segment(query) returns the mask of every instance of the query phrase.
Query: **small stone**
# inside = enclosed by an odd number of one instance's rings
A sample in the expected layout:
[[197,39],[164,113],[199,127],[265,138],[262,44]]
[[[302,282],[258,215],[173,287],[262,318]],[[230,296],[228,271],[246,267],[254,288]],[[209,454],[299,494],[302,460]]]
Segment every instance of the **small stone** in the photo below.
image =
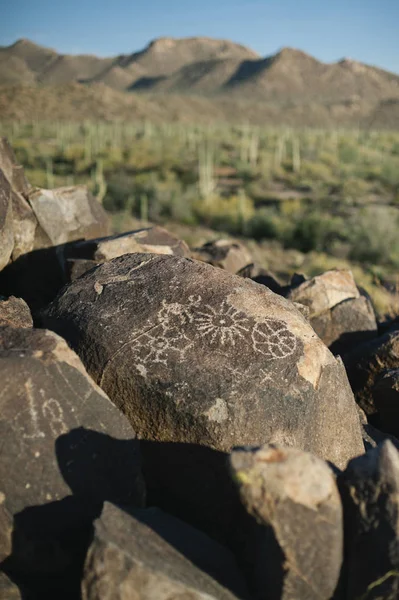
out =
[[223,239],[205,243],[202,247],[194,248],[191,254],[192,258],[205,262],[234,274],[240,275],[244,277],[251,277],[253,268],[253,260],[251,255],[244,245],[236,241]]
[[17,298],[13,296],[7,299],[0,296],[0,326],[8,325],[9,326],[23,328],[29,328],[33,326],[32,316],[28,306],[21,298]]

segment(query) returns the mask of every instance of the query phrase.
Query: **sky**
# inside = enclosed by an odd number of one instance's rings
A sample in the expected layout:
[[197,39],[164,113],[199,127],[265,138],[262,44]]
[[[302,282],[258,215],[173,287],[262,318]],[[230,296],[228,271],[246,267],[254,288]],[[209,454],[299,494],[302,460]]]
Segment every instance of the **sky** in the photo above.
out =
[[284,46],[300,49],[325,62],[332,62],[345,57],[374,65],[399,73],[399,0],[141,0],[0,0],[1,13],[0,28],[0,45],[8,45],[21,38],[27,38],[39,44],[53,48],[62,53],[85,53],[107,56],[130,53],[142,49],[151,40],[162,36],[175,37],[204,36],[231,40],[246,45],[264,56],[273,54]]

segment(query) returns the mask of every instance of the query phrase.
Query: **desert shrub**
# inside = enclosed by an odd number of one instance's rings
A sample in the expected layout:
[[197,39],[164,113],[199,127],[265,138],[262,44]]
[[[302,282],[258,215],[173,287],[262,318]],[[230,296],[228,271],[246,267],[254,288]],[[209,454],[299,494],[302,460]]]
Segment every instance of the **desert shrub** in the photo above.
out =
[[350,255],[350,259],[372,264],[389,264],[399,268],[399,210],[393,207],[381,206],[373,206],[366,208],[358,213],[351,221],[352,239],[352,249]]

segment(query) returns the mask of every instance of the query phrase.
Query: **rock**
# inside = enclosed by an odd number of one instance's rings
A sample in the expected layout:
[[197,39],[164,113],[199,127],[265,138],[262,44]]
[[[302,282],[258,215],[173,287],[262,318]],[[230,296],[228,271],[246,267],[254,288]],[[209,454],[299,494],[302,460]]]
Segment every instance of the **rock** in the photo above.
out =
[[0,571],[0,600],[21,600],[24,598],[29,596],[22,595],[20,590],[18,586],[7,577],[6,574]]
[[123,255],[131,253],[150,253],[171,255],[188,257],[190,253],[188,246],[183,242],[168,232],[167,230],[157,226],[152,227],[103,238],[77,242],[69,245],[66,249],[66,254],[67,258],[84,259],[100,262],[104,262]]
[[396,369],[399,364],[399,331],[392,331],[381,336],[370,342],[363,344],[348,354],[344,355],[343,359],[351,386],[354,392],[356,400],[369,417],[377,412],[373,396],[373,389],[377,379],[384,370],[391,369]]
[[244,277],[251,277],[253,266],[253,260],[251,255],[245,246],[238,242],[224,239],[207,242],[201,247],[193,249],[191,255],[194,259],[205,262],[234,274],[240,275]]
[[155,507],[144,509],[135,509],[130,512],[137,520],[149,527],[164,540],[198,568],[210,576],[221,585],[229,590],[241,599],[248,598],[248,590],[233,554],[224,546],[197,529]]
[[376,379],[375,383],[372,390],[373,398],[375,407],[379,414],[379,424],[382,430],[391,434],[397,437],[399,436],[399,368],[383,370]]
[[340,354],[361,342],[371,339],[377,335],[377,324],[373,308],[369,299],[360,293],[350,271],[342,270],[332,270],[301,283],[297,287],[293,287],[287,294],[287,298],[295,302],[302,303],[310,308],[310,321],[317,334],[334,353]]
[[190,600],[232,600],[236,597],[201,571],[148,527],[124,511],[106,502],[101,517],[95,524],[95,534],[87,555],[82,586],[83,600],[105,600],[112,589],[112,600],[132,598],[143,600],[168,600],[178,598]]
[[278,281],[273,274],[263,268],[255,267],[252,273],[251,279],[257,283],[264,285],[269,288],[273,292],[280,295],[285,296],[288,290],[288,286],[285,286]]
[[38,189],[29,192],[29,201],[41,227],[54,246],[82,238],[85,239],[104,236],[108,234],[108,218],[101,204],[93,197],[85,186],[75,186],[52,189],[54,190]]
[[7,265],[11,257],[14,245],[14,236],[12,226],[12,212],[11,191],[11,187],[2,170],[0,168],[0,271]]
[[66,264],[66,269],[68,281],[73,281],[84,274],[91,269],[99,264],[99,262],[93,260],[81,259],[67,259]]
[[22,299],[11,296],[11,297],[7,299],[0,296],[0,327],[6,325],[19,328],[29,328],[33,326],[32,317],[28,306]]
[[[4,522],[9,514],[13,518],[12,553],[5,561],[8,571],[21,577],[30,585],[32,577],[40,592],[49,592],[47,586],[56,585],[53,597],[59,598],[64,585],[66,597],[74,597],[69,585],[77,587],[79,580],[79,570],[89,538],[92,520],[100,513],[103,500],[143,505],[143,487],[140,470],[138,444],[132,429],[125,419],[89,377],[77,356],[68,347],[66,342],[53,333],[45,330],[0,327],[0,380],[2,384],[0,394],[0,496]],[[0,554],[7,552],[7,548],[0,548]],[[9,547],[6,536],[4,544]]]
[[330,600],[338,583],[343,555],[343,522],[341,501],[333,473],[326,463],[312,455],[297,449],[274,446],[265,446],[255,449],[235,449],[230,460],[233,476],[239,488],[242,501],[248,512],[257,521],[256,532],[248,545],[250,554],[247,558],[251,573],[252,593],[260,600],[286,600],[311,599]]
[[9,183],[11,188],[12,216],[12,225],[14,237],[14,242],[12,254],[12,260],[25,253],[33,250],[35,243],[35,238],[38,237],[37,226],[37,221],[26,199],[29,193],[29,185],[25,177],[23,167],[17,163],[14,153],[6,138],[0,138],[0,167]]
[[399,597],[399,453],[390,441],[385,441],[383,444],[350,462],[345,472],[340,476],[339,481],[344,509],[345,531],[345,567],[343,580],[346,591],[345,599],[360,598],[394,600]]
[[[64,336],[79,354],[90,374],[126,414],[141,439],[148,442],[143,445],[144,463],[151,502],[201,528],[206,526],[201,518],[231,530],[229,506],[233,494],[226,469],[226,455],[234,446],[246,444],[281,443],[306,449],[343,468],[350,458],[364,452],[357,411],[342,363],[336,360],[291,303],[261,286],[200,262],[176,257],[141,254],[132,254],[115,259],[90,271],[63,290],[44,316],[44,324]],[[227,492],[220,507],[217,500],[221,486]]]

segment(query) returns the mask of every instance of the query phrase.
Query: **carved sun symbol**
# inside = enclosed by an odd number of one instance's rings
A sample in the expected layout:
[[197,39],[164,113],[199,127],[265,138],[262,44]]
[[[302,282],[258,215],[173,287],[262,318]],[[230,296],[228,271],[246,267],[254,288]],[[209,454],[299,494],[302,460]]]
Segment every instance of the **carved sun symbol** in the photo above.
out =
[[193,320],[197,330],[201,336],[207,338],[211,344],[220,344],[223,346],[229,344],[234,346],[237,338],[244,338],[243,334],[249,331],[247,326],[248,321],[244,314],[234,308],[223,301],[220,307],[213,307],[209,305],[204,306],[195,312]]

